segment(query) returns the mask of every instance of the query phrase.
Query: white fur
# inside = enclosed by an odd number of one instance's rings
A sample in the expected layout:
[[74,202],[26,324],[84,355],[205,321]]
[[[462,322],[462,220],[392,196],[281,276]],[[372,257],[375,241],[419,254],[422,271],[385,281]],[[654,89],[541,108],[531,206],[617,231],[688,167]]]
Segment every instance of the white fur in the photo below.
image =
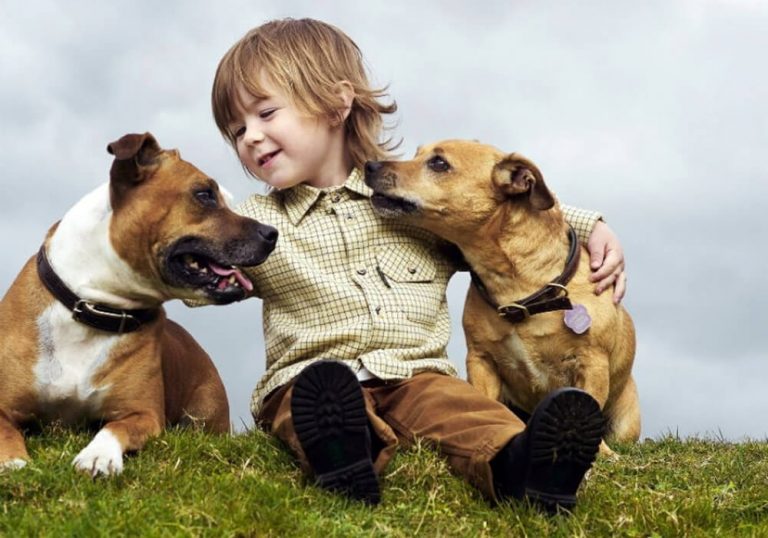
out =
[[[504,339],[503,344],[508,351],[504,356],[514,357],[525,365],[525,367],[530,374],[533,387],[541,390],[549,386],[550,378],[549,372],[542,368],[541,362],[531,360],[524,343],[516,333],[512,332]],[[518,368],[514,361],[504,361],[503,368],[509,368],[513,370]]]
[[73,465],[77,470],[89,473],[94,477],[100,474],[105,475],[113,475],[120,474],[123,469],[123,449],[117,437],[107,428],[100,430],[90,443],[74,458]]
[[98,409],[109,386],[95,387],[90,382],[97,369],[106,362],[113,347],[120,337],[116,334],[96,330],[72,320],[72,313],[58,302],[54,302],[37,319],[39,334],[39,356],[34,369],[38,393],[43,412],[47,417],[60,419],[66,422],[76,422],[83,418],[96,418]]
[[116,253],[110,242],[109,231],[112,214],[109,197],[109,184],[105,183],[84,197],[65,214],[49,243],[47,252],[52,268],[75,294],[84,299],[118,308],[132,309],[155,306],[171,297],[158,290],[158,284],[140,276]]
[[[109,230],[112,214],[109,196],[109,184],[105,183],[84,197],[65,214],[48,244],[47,255],[52,267],[67,287],[82,299],[119,308],[136,308],[157,306],[165,297],[156,289],[157,285],[138,275],[115,251],[110,241]],[[39,355],[35,368],[36,383],[45,415],[71,422],[86,418],[96,418],[102,399],[109,386],[96,387],[91,384],[92,377],[107,360],[113,347],[119,339],[119,335],[97,330],[73,320],[71,312],[58,302],[54,302],[36,319],[40,337]]]
[[19,458],[14,458],[0,463],[0,473],[6,471],[17,470],[22,468],[27,465],[27,461],[23,459]]

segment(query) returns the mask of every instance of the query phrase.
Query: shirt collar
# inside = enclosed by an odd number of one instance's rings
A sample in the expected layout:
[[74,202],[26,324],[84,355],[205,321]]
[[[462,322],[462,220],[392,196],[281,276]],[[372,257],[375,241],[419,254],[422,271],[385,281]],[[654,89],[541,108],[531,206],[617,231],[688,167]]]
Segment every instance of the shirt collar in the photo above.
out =
[[354,168],[344,183],[340,186],[320,189],[306,184],[300,184],[282,191],[274,191],[275,194],[281,197],[288,217],[294,225],[297,225],[313,206],[318,199],[322,196],[341,189],[345,189],[367,198],[370,198],[372,191],[364,182],[362,171],[358,168]]
[[364,179],[364,175],[360,169],[354,168],[343,186],[349,190],[367,198],[371,197],[373,193],[372,189],[365,184]]

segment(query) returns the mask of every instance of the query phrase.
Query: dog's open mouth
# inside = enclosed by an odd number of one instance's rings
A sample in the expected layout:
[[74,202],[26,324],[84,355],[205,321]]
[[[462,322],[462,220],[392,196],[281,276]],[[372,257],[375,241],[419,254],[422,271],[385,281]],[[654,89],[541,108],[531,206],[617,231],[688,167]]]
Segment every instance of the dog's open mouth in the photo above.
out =
[[400,216],[406,214],[411,214],[417,212],[419,208],[418,204],[413,201],[404,198],[387,195],[377,192],[371,196],[371,201],[374,208],[381,216],[389,217]]
[[226,267],[217,263],[213,260],[200,255],[190,254],[184,254],[181,258],[180,262],[182,266],[182,270],[188,275],[190,282],[194,281],[206,287],[218,290],[223,290],[229,286],[241,287],[250,292],[253,288],[251,281],[237,268],[233,266]]
[[241,270],[234,266],[218,261],[207,255],[199,252],[181,252],[173,254],[167,258],[166,273],[171,285],[200,290],[213,301],[217,303],[225,303],[239,300],[244,298],[246,293],[253,290],[253,284]]

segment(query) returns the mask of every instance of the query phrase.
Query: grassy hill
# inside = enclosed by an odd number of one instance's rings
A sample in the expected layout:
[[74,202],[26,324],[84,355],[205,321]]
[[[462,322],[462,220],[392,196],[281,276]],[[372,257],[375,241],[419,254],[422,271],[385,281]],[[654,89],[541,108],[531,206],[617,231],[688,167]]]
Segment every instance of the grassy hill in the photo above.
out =
[[590,536],[768,536],[768,444],[760,442],[733,444],[715,440],[681,440],[670,437],[616,448],[621,456],[617,461],[599,460],[580,493],[580,502],[571,516],[548,517],[523,504],[506,504],[493,508],[472,488],[451,474],[442,459],[423,445],[398,454],[382,479],[383,502],[374,509],[320,490],[308,483],[279,443],[258,431],[232,437],[215,437],[196,432],[171,431],[150,442],[144,451],[127,459],[124,473],[116,478],[92,480],[73,471],[70,461],[89,440],[89,435],[52,428],[29,440],[28,445],[33,461],[22,471],[0,473],[0,536],[324,536]]

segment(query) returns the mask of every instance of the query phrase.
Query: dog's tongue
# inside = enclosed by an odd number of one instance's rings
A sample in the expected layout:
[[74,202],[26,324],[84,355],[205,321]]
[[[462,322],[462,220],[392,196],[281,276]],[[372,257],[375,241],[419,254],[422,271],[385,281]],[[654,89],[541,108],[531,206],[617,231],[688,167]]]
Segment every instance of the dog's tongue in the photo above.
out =
[[210,268],[217,274],[224,277],[227,277],[234,274],[236,278],[240,285],[248,291],[253,291],[253,285],[249,279],[243,275],[241,271],[236,268],[232,267],[226,268],[215,263],[210,261]]

